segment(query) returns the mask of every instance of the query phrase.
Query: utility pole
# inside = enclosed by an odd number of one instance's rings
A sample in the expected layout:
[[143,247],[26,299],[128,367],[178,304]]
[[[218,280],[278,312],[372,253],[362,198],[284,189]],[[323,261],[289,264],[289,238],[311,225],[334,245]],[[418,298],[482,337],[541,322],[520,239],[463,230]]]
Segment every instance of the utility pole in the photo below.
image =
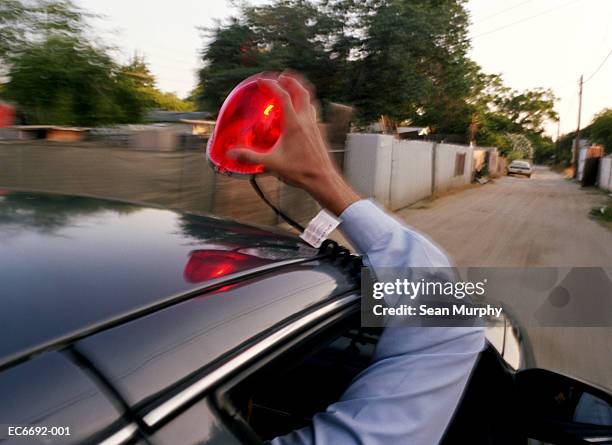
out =
[[558,118],[557,133],[555,143],[555,164],[559,164],[560,165],[560,122],[561,121],[560,117]]
[[577,128],[576,132],[574,145],[573,164],[574,170],[573,177],[576,178],[578,173],[579,146],[580,136],[581,113],[582,103],[583,81],[583,75],[581,75],[579,82],[579,90],[578,113],[578,119]]

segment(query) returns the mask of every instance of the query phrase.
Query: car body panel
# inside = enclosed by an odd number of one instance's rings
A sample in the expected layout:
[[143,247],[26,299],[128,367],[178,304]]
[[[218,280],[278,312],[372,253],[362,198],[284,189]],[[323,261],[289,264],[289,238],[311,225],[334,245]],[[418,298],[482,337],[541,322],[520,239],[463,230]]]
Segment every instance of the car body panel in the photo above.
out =
[[[0,391],[2,403],[0,403],[0,418],[3,426],[39,426],[48,428],[47,436],[5,436],[9,432],[3,428],[0,437],[1,444],[47,443],[51,442],[65,444],[80,443],[121,422],[121,414],[111,403],[107,397],[82,370],[69,359],[57,352],[50,352],[11,368],[0,373]],[[52,436],[50,427],[69,427],[70,435]]]
[[336,267],[327,263],[314,262],[283,269],[193,298],[112,329],[83,339],[76,344],[76,348],[92,362],[118,390],[129,405],[133,406],[143,402],[235,349],[252,338],[300,312],[355,288],[357,284]]
[[[88,330],[203,287],[219,276],[240,270],[253,270],[289,260],[313,257],[317,252],[296,237],[217,218],[187,214],[138,205],[99,199],[36,193],[5,191],[0,195],[0,278],[3,284],[0,323],[11,335],[9,340],[0,343],[0,366],[55,342]],[[217,260],[206,261],[210,255],[233,255],[227,262],[233,269],[210,270],[209,264],[218,264]]]

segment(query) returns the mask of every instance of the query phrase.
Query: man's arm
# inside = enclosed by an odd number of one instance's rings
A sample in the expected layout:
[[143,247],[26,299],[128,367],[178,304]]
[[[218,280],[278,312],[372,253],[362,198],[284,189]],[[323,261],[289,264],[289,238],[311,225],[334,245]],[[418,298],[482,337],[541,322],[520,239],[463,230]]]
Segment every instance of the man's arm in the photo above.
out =
[[[381,335],[372,364],[355,378],[340,400],[314,416],[312,425],[273,440],[273,445],[306,444],[438,444],[454,412],[478,355],[484,344],[483,330],[479,328],[387,327]],[[324,207],[342,218],[341,228],[354,246],[363,254],[366,264],[376,271],[386,267],[405,269],[420,267],[449,267],[450,263],[446,255],[426,237],[401,223],[370,201],[360,199],[333,165],[316,124],[316,113],[306,89],[292,76],[281,76],[278,81],[261,80],[262,85],[273,90],[284,99],[285,129],[277,147],[271,153],[262,155],[248,150],[237,150],[236,155],[243,161],[263,164],[266,170],[279,175],[282,180],[305,189]]]
[[[312,425],[273,440],[273,445],[316,444],[438,444],[457,406],[479,353],[485,344],[482,328],[400,327],[387,327],[380,338],[371,365],[356,377],[339,401],[329,406],[325,412],[314,415]],[[386,267],[401,268],[420,267],[446,267],[450,265],[446,255],[425,237],[400,223],[370,201],[361,200],[352,204],[342,214],[342,228],[349,239],[365,256],[366,263],[376,271]]]

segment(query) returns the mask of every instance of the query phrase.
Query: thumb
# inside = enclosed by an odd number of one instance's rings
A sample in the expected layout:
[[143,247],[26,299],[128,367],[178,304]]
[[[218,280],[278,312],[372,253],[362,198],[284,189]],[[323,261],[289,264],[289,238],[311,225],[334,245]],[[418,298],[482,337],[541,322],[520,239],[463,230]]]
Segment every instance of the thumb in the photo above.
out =
[[241,162],[256,164],[265,164],[268,157],[268,154],[259,153],[253,150],[244,148],[235,148],[227,151],[227,157],[235,159]]

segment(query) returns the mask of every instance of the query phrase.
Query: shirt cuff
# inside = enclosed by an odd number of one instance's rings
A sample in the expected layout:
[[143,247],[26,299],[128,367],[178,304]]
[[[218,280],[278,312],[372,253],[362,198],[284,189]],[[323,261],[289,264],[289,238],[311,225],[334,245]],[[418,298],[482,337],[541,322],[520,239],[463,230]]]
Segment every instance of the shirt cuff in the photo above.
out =
[[340,216],[341,222],[340,228],[342,231],[359,253],[366,254],[375,243],[384,236],[388,234],[398,223],[376,204],[370,200],[361,200],[352,204],[342,212]]

